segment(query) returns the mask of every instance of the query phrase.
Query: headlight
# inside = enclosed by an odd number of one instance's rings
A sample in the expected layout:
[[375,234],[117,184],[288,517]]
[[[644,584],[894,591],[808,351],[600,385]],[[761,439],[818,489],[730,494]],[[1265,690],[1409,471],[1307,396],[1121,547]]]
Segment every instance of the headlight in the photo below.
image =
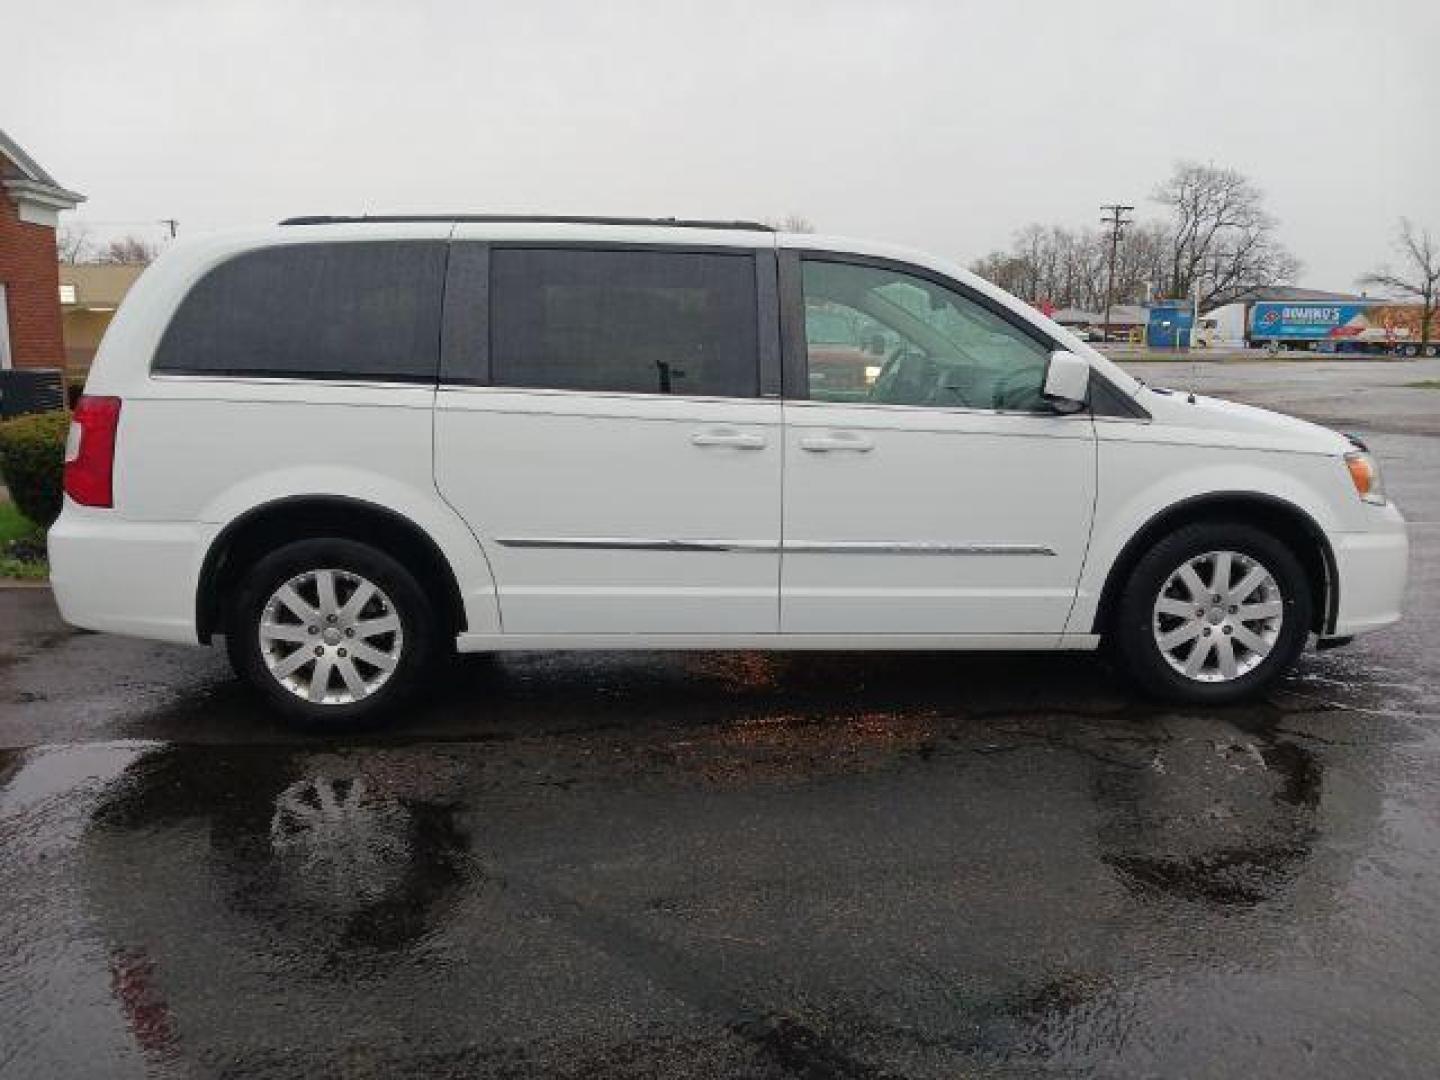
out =
[[1378,505],[1384,505],[1386,501],[1385,491],[1378,463],[1370,453],[1363,451],[1356,451],[1345,455],[1345,464],[1359,497],[1366,502]]

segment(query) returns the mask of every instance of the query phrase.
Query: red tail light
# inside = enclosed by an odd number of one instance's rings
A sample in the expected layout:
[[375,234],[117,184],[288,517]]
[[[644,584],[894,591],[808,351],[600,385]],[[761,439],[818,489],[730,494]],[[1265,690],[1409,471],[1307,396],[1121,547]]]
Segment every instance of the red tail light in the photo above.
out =
[[117,397],[80,396],[72,414],[72,425],[67,444],[64,472],[64,490],[73,501],[81,505],[96,507],[111,507],[113,503],[113,470],[116,436],[122,400]]

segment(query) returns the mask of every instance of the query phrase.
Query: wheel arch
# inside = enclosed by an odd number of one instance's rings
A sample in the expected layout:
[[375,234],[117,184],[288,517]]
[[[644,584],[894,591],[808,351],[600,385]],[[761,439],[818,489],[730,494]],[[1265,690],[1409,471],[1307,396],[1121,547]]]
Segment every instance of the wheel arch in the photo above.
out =
[[1092,632],[1103,635],[1110,625],[1124,587],[1139,559],[1162,537],[1185,526],[1199,522],[1233,520],[1263,528],[1289,543],[1304,567],[1314,601],[1314,631],[1321,635],[1333,632],[1339,609],[1339,586],[1334,551],[1322,527],[1304,509],[1287,500],[1260,492],[1212,492],[1183,499],[1153,514],[1122,548],[1108,571],[1092,625]]
[[326,495],[298,495],[278,498],[251,508],[226,525],[211,542],[201,566],[196,592],[196,630],[200,642],[206,644],[222,628],[226,603],[245,568],[267,553],[290,541],[334,535],[369,544],[396,558],[417,576],[423,588],[437,599],[445,631],[452,636],[467,630],[465,608],[457,577],[451,563],[434,539],[413,520],[391,509],[354,497]]

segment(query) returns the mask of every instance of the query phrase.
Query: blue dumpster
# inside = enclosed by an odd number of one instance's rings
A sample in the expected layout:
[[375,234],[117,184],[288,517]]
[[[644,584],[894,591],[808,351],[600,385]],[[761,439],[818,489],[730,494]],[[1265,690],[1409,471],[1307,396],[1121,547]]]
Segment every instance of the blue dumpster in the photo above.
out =
[[1194,315],[1192,306],[1188,303],[1158,304],[1151,307],[1148,313],[1146,341],[1152,348],[1189,348],[1192,342]]

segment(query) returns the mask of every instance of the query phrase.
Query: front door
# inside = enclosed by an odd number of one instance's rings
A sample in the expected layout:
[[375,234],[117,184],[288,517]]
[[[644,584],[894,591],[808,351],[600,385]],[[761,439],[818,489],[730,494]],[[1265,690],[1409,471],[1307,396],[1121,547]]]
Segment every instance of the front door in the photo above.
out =
[[[487,266],[456,274],[485,258],[485,246],[455,242],[447,305],[447,362],[455,347],[448,337],[469,332],[484,338],[489,353],[479,385],[443,378],[435,411],[436,473],[440,493],[469,523],[491,561],[505,633],[609,635],[687,633],[773,633],[777,630],[782,441],[780,403],[760,396],[759,366],[764,345],[756,273],[773,272],[773,249],[752,251],[489,245]],[[465,304],[486,305],[488,325],[466,313]]]
[[[883,261],[821,256],[785,254],[787,278],[799,278],[804,312],[791,310],[787,348],[804,356],[805,380],[798,392],[787,386],[781,628],[788,633],[1059,635],[1072,605],[1089,535],[1096,482],[1096,442],[1089,415],[1060,416],[1047,407],[1041,392],[1051,344],[1012,314],[926,271]],[[795,307],[801,302],[794,288],[785,289]]]

